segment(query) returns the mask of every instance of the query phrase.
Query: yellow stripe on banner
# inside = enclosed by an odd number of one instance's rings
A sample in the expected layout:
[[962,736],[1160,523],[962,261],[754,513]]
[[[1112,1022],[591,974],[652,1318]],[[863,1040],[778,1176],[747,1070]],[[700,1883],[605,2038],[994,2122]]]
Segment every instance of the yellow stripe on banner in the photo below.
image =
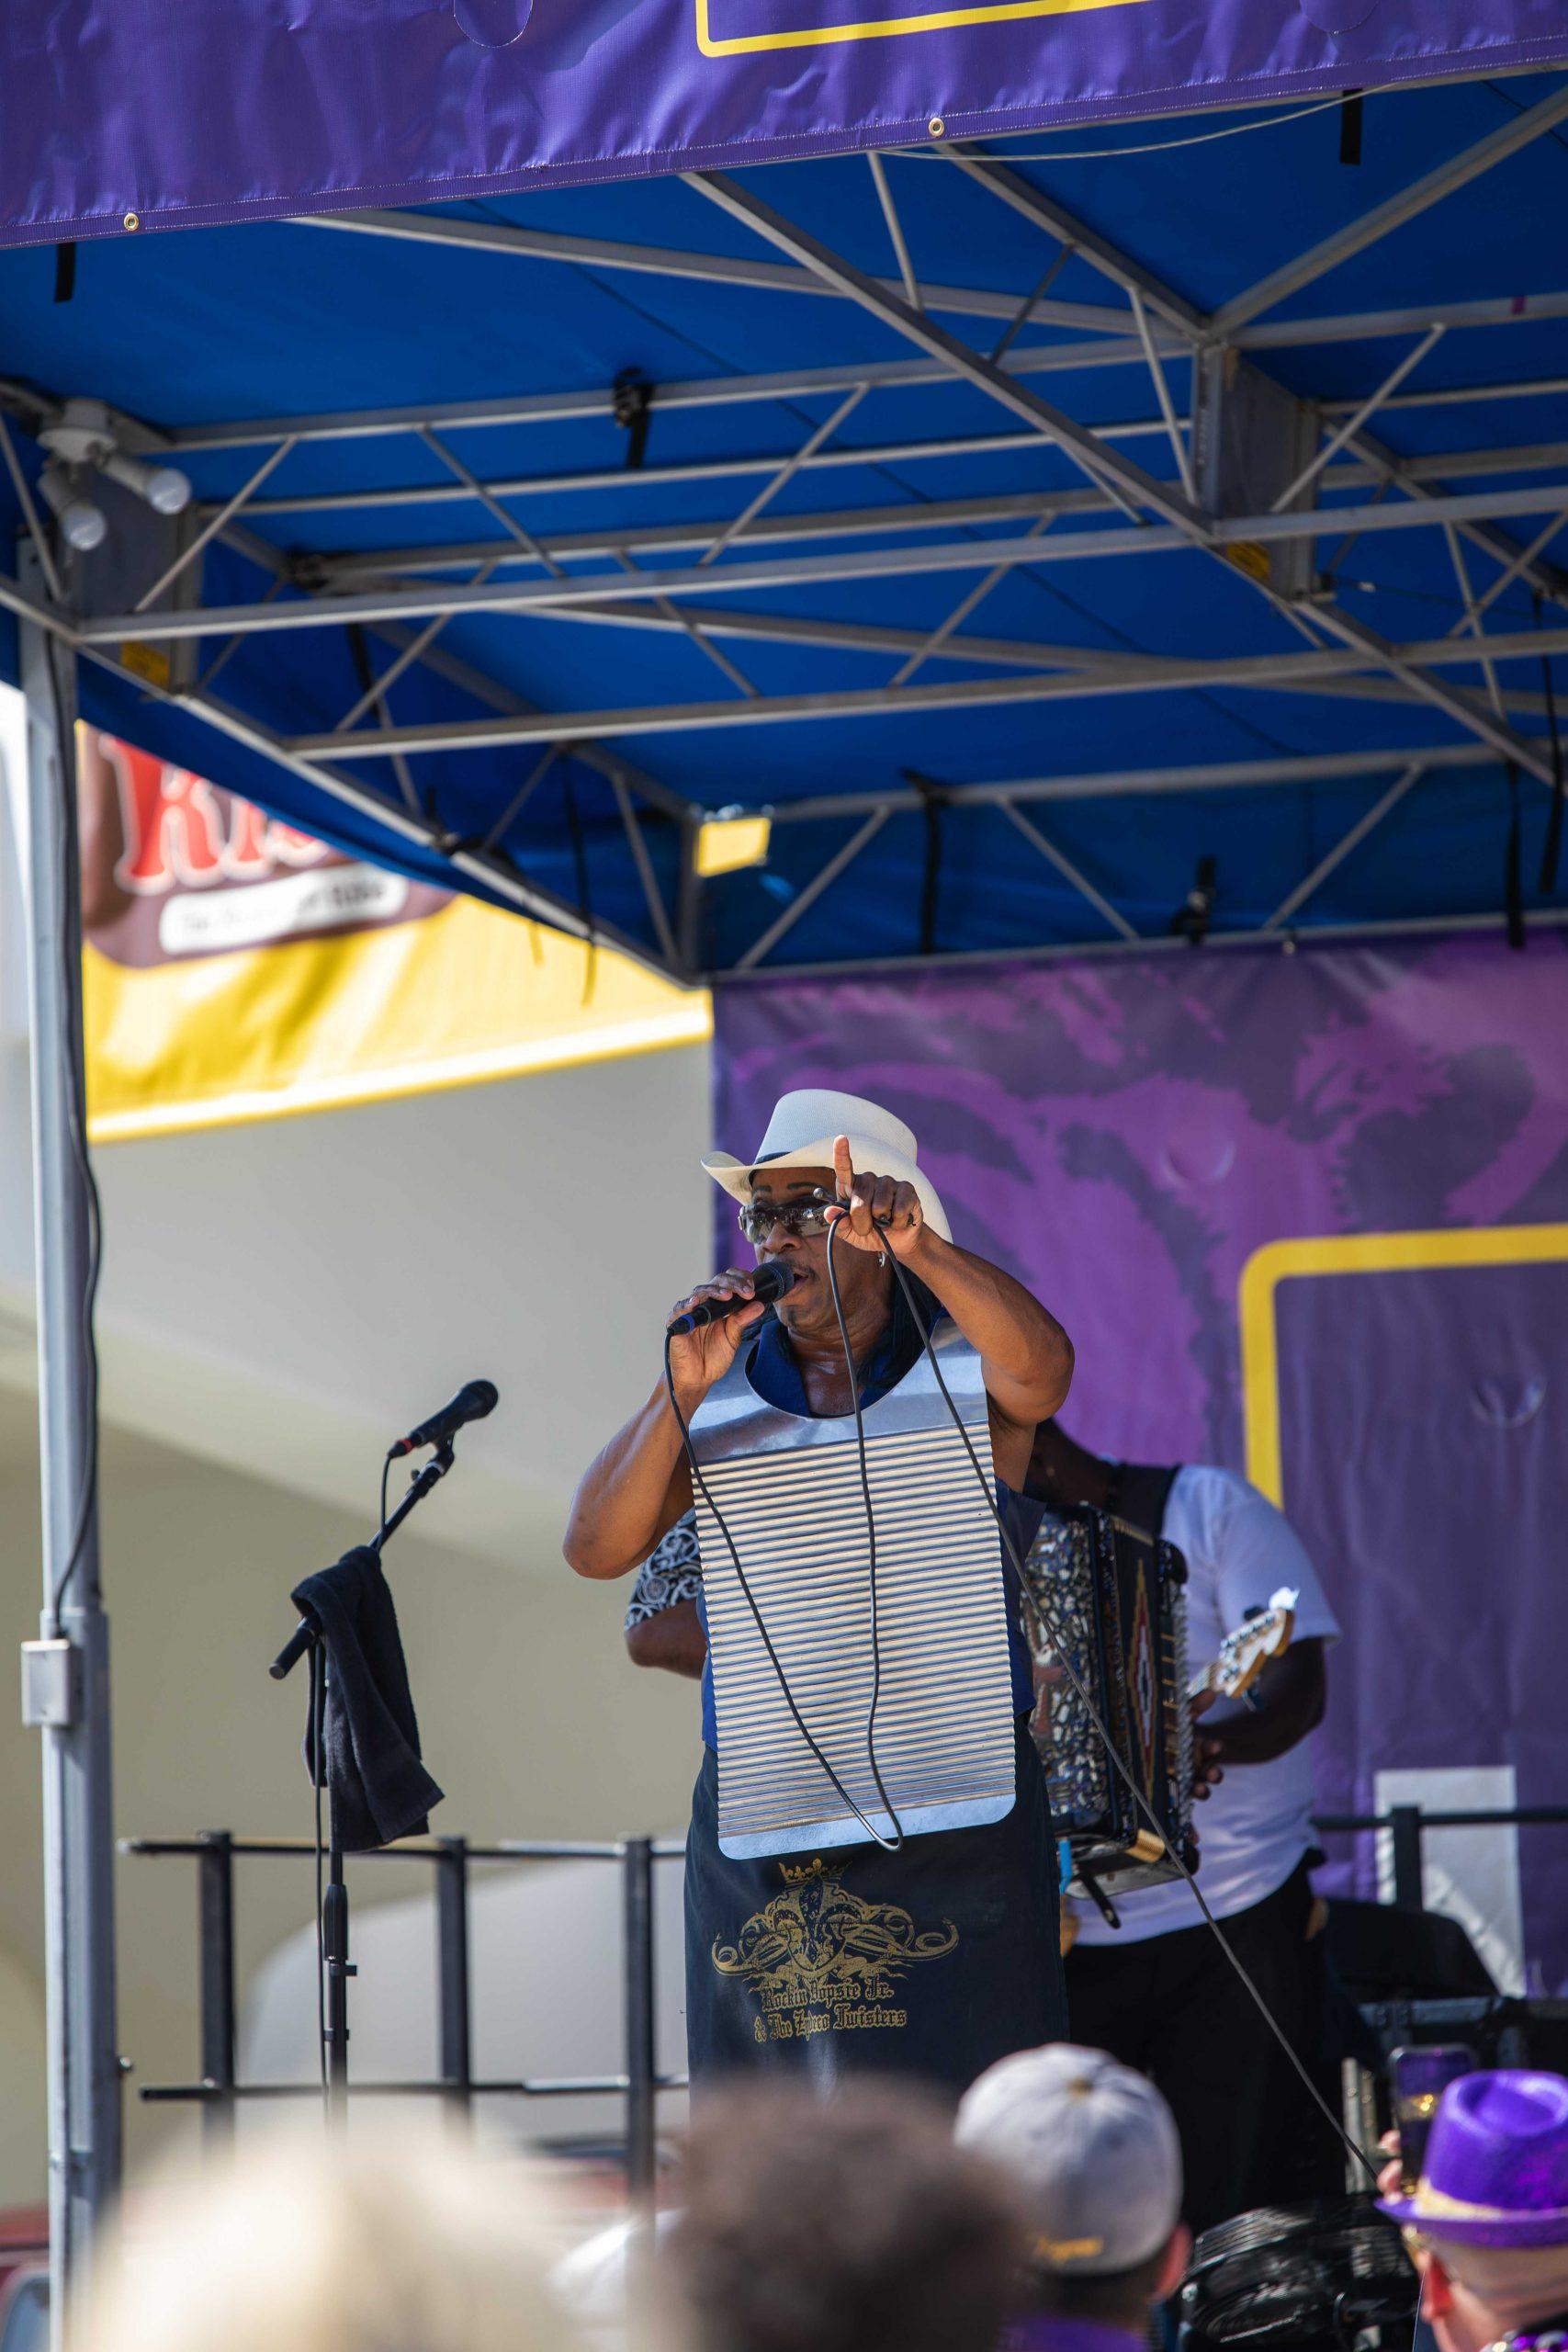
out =
[[143,969],[121,966],[89,944],[83,953],[90,1137],[96,1142],[128,1139],[384,1100],[705,1041],[712,1034],[712,1001],[705,990],[684,991],[607,949],[596,953],[591,1001],[583,1003],[588,952],[583,944],[461,898],[422,919],[324,940],[299,939]]
[[1244,1265],[1239,1284],[1239,1313],[1248,1478],[1278,1506],[1283,1507],[1276,1293],[1281,1281],[1309,1276],[1568,1261],[1568,1223],[1314,1237],[1275,1241],[1256,1250]]
[[963,6],[840,25],[807,27],[790,30],[714,39],[710,25],[710,0],[695,0],[698,47],[705,56],[715,57],[794,48],[838,44],[937,29],[1089,11],[1132,4],[1132,0],[989,0],[989,5]]

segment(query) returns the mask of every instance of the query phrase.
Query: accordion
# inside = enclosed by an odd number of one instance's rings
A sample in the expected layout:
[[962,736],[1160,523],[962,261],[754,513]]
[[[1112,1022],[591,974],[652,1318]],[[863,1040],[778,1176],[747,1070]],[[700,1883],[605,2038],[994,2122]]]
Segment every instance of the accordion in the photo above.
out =
[[[1123,1771],[1119,1771],[1077,1687],[1068,1676],[1055,1683],[1036,1719],[1036,1733],[1055,1828],[1066,1849],[1063,1893],[1091,1895],[1107,1912],[1115,1897],[1180,1875],[1173,1852],[1194,1870],[1198,1854],[1192,1833],[1193,1763],[1185,1602],[1186,1564],[1174,1546],[1103,1510],[1076,1510],[1045,1518],[1025,1562],[1025,1581],[1041,1616],[1022,1603],[1024,1630],[1038,1665],[1068,1666],[1092,1702]],[[1129,1778],[1148,1809],[1134,1802]]]

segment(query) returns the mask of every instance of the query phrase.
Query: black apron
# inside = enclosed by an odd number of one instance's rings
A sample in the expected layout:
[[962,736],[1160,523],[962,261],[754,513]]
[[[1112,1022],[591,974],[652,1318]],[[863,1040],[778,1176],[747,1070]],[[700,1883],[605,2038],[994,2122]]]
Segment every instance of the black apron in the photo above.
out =
[[1059,1939],[1056,1857],[1049,1829],[1043,1777],[1023,1717],[1016,1724],[1017,1802],[999,1823],[914,1837],[896,1854],[868,1844],[750,1860],[730,1859],[716,1844],[717,1758],[705,1747],[687,1844],[685,1890],[688,2058],[694,2086],[735,2074],[766,2071],[828,2086],[854,2072],[898,2073],[959,2092],[998,2057],[1066,2036],[1066,2016]]

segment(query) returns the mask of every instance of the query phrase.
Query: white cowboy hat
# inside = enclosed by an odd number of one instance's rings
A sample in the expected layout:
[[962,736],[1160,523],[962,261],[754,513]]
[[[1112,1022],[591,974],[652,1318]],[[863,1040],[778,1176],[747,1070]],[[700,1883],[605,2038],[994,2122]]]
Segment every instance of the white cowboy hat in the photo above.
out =
[[753,1176],[760,1168],[832,1168],[836,1137],[848,1137],[853,1170],[912,1183],[920,1200],[925,1223],[942,1239],[952,1241],[951,1228],[939,1195],[917,1165],[918,1145],[910,1127],[889,1112],[866,1099],[829,1090],[801,1090],[784,1095],[777,1102],[760,1148],[744,1160],[718,1152],[702,1160],[703,1169],[726,1191],[743,1204],[750,1200]]

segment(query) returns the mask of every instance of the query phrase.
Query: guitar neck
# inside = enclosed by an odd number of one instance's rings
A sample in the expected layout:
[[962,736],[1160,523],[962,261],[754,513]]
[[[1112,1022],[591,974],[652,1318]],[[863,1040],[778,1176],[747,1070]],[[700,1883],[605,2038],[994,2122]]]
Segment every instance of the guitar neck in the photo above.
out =
[[1188,1695],[1190,1702],[1211,1690],[1229,1699],[1244,1695],[1266,1666],[1287,1648],[1293,1634],[1295,1594],[1280,1595],[1270,1609],[1251,1619],[1226,1638],[1218,1656],[1189,1681]]

